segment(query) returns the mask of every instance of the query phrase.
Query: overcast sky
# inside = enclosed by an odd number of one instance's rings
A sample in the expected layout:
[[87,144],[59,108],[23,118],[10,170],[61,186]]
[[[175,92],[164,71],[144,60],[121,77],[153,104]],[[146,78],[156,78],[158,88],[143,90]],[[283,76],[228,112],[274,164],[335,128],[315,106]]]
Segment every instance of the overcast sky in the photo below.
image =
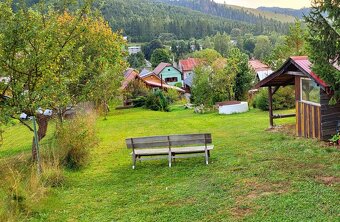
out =
[[213,0],[216,2],[229,4],[242,6],[250,8],[256,8],[260,6],[264,6],[271,7],[276,6],[274,7],[288,8],[292,8],[299,9],[305,7],[310,7],[311,5],[311,0]]

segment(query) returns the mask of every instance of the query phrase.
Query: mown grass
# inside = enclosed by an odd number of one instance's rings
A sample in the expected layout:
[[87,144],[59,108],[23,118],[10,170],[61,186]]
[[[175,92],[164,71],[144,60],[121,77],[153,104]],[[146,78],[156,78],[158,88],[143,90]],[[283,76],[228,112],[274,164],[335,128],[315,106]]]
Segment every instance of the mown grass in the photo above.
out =
[[[80,171],[66,171],[66,184],[62,187],[53,189],[47,198],[35,206],[32,221],[338,221],[340,213],[339,190],[340,166],[338,149],[324,147],[317,141],[298,138],[279,132],[266,131],[268,124],[268,113],[254,110],[247,113],[224,116],[214,113],[199,115],[176,106],[171,113],[165,113],[136,109],[111,112],[107,120],[98,119],[97,130],[101,141],[100,146],[92,151],[92,160],[88,167]],[[126,149],[124,138],[130,137],[189,133],[208,132],[212,133],[215,148],[211,157],[211,165],[205,166],[203,157],[197,158],[176,160],[172,168],[168,168],[166,160],[152,161],[137,163],[137,170],[131,170],[130,151]],[[9,155],[10,150],[28,150],[31,140],[24,137],[21,126],[7,129],[5,140],[10,136],[19,139],[17,144],[7,142],[0,150],[0,157]],[[294,118],[276,120],[276,124],[294,124]]]

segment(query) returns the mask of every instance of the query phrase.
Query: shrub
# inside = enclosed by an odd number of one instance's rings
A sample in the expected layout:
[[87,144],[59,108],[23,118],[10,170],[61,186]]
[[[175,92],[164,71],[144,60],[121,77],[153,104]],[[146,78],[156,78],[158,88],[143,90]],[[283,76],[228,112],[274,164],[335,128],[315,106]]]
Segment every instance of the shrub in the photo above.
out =
[[169,104],[169,100],[164,94],[161,90],[157,90],[154,92],[150,92],[147,97],[146,100],[145,104],[146,108],[156,111],[163,111],[167,112],[170,111]]
[[62,165],[70,169],[78,169],[87,165],[89,158],[90,149],[95,147],[98,141],[96,136],[95,125],[95,119],[94,115],[86,114],[88,115],[79,115],[75,118],[67,122],[57,128],[56,140],[60,158],[60,161]]
[[133,99],[132,100],[134,107],[142,107],[144,106],[146,101],[146,97],[144,96],[139,96]]
[[[281,88],[274,94],[273,99],[273,108],[274,110],[278,110],[294,108],[295,106],[295,98],[294,89],[291,87],[283,87],[285,88]],[[262,89],[256,96],[254,100],[254,108],[258,108],[265,111],[269,110],[268,93],[267,89]]]
[[169,101],[169,103],[173,103],[179,100],[180,99],[180,95],[177,90],[173,89],[168,89],[168,90],[165,94],[166,98],[167,97]]

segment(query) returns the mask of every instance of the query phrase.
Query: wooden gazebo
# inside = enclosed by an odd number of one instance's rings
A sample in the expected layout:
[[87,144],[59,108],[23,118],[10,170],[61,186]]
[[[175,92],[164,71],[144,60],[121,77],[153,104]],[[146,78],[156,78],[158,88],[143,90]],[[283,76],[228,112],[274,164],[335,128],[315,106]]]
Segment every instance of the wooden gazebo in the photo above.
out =
[[[259,82],[256,86],[256,88],[267,87],[269,95],[269,112],[270,126],[274,127],[274,119],[277,118],[296,116],[296,132],[297,136],[312,138],[316,138],[322,140],[326,140],[336,133],[339,128],[340,118],[340,105],[339,101],[336,105],[328,105],[333,93],[325,82],[311,70],[311,64],[307,56],[297,56],[295,57],[291,57],[286,61],[282,67],[266,78]],[[289,85],[295,85],[296,113],[288,115],[273,115],[273,96],[280,87],[284,87]]]

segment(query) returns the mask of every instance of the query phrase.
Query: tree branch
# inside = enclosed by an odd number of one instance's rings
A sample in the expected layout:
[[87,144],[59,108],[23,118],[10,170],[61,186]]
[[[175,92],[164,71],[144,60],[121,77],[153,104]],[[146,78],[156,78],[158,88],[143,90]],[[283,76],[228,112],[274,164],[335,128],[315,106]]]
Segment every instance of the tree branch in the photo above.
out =
[[14,119],[21,121],[19,122],[21,123],[25,126],[32,132],[34,132],[33,128],[23,121],[22,119],[18,118],[15,117],[11,115],[10,117]]

